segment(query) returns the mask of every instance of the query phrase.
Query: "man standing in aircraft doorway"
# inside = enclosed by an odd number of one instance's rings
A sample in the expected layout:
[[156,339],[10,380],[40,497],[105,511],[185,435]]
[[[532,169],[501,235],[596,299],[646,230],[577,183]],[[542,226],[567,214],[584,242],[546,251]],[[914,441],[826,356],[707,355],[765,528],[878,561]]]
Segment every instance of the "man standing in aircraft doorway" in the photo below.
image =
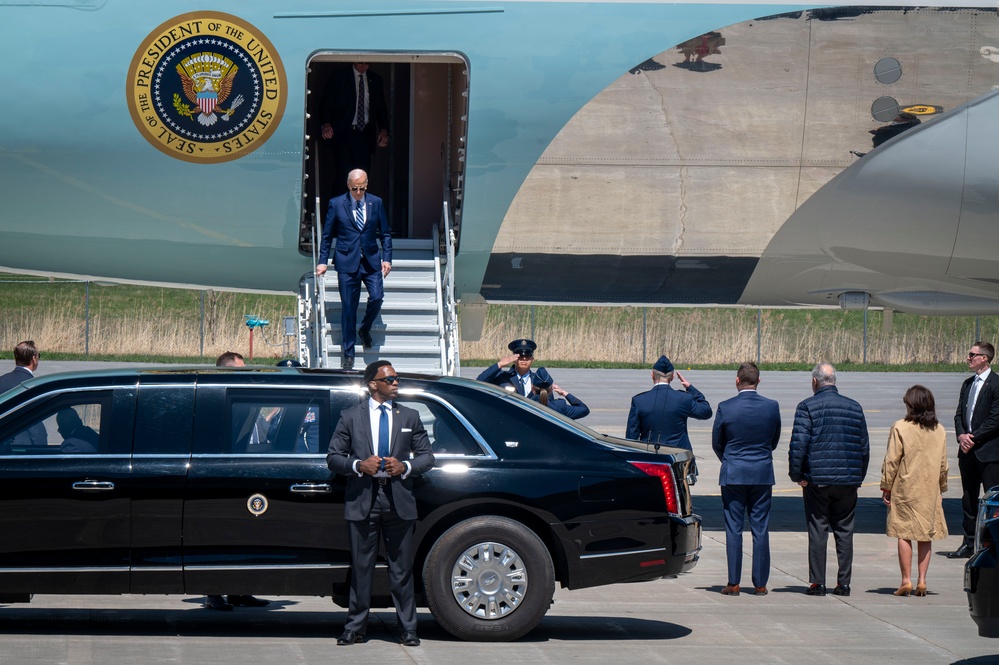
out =
[[[327,270],[327,263],[331,260],[337,273],[339,294],[341,299],[342,369],[353,369],[355,338],[359,335],[365,348],[373,347],[371,328],[380,311],[384,295],[383,280],[391,270],[392,248],[391,234],[382,200],[378,197],[366,193],[368,182],[367,172],[355,168],[347,178],[348,192],[331,199],[323,230],[316,274],[321,277]],[[355,332],[357,311],[362,280],[368,293],[365,315],[360,328]],[[334,237],[337,240],[331,256],[331,247]]]
[[349,172],[355,169],[370,172],[372,154],[376,147],[386,147],[389,143],[387,106],[385,101],[383,80],[379,75],[369,70],[369,64],[357,62],[350,67],[333,72],[325,88],[320,108],[321,132],[322,139],[331,140],[336,164],[335,186],[339,188],[345,181]]

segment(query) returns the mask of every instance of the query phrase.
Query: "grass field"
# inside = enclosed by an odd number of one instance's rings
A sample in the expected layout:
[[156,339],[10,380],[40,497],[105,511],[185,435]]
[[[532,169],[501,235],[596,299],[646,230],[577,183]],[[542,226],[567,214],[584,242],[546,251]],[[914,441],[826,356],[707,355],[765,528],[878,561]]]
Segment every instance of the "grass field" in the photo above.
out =
[[[887,326],[882,311],[868,312],[865,364],[864,312],[805,309],[572,307],[491,305],[481,340],[461,342],[463,365],[489,364],[507,353],[506,345],[514,338],[529,337],[539,343],[538,358],[550,366],[642,367],[664,354],[683,367],[730,367],[744,360],[757,360],[770,369],[804,369],[823,359],[846,368],[956,371],[964,368],[967,349],[976,339],[976,324],[984,340],[996,341],[999,317],[927,317],[895,313]],[[115,285],[89,284],[89,326],[87,321],[88,287],[85,283],[0,274],[0,357],[11,358],[11,349],[20,340],[33,338],[48,357],[81,357],[162,362],[209,362],[228,349],[249,355],[249,331],[243,317],[249,313],[270,321],[270,325],[255,332],[254,357],[263,363],[295,352],[284,336],[282,317],[296,315],[296,297]]]

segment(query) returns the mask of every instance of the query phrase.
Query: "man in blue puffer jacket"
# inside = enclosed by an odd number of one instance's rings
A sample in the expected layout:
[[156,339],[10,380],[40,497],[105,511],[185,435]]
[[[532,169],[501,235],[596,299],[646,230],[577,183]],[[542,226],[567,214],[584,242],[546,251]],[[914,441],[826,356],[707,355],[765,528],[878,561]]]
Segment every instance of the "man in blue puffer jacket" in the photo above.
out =
[[825,595],[826,549],[829,531],[833,532],[838,562],[837,584],[832,594],[849,597],[852,572],[853,537],[858,488],[866,476],[870,456],[868,430],[863,410],[858,402],[839,394],[836,385],[836,374],[833,365],[822,363],[812,370],[812,396],[799,403],[796,409],[789,449],[789,477],[802,486],[808,533],[809,588],[805,593],[816,596]]

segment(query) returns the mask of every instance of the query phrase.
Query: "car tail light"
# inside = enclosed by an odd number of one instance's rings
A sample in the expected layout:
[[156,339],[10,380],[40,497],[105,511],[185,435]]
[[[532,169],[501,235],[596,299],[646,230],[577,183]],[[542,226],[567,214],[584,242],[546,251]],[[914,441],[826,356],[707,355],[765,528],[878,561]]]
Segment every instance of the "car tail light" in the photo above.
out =
[[630,462],[636,467],[651,476],[658,477],[661,482],[666,502],[667,510],[671,515],[679,515],[679,504],[673,472],[669,464],[650,463]]
[[993,489],[988,492],[981,498],[976,522],[975,539],[975,552],[992,547],[990,526],[999,519],[999,491]]

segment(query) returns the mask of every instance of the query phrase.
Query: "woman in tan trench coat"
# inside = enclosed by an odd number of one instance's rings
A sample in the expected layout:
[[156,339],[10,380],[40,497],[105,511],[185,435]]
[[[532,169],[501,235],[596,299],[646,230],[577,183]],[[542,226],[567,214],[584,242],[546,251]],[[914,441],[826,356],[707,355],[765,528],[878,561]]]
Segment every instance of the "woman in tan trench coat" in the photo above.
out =
[[[881,488],[883,492],[883,501],[888,507],[886,535],[898,538],[898,553],[902,582],[894,596],[926,596],[926,575],[931,555],[931,541],[946,538],[948,534],[942,506],[942,493],[946,492],[948,471],[946,434],[935,413],[935,401],[931,391],[921,385],[913,385],[905,394],[906,416],[892,425],[882,469]],[[912,555],[912,539],[918,542],[918,580],[914,591],[911,579]]]

